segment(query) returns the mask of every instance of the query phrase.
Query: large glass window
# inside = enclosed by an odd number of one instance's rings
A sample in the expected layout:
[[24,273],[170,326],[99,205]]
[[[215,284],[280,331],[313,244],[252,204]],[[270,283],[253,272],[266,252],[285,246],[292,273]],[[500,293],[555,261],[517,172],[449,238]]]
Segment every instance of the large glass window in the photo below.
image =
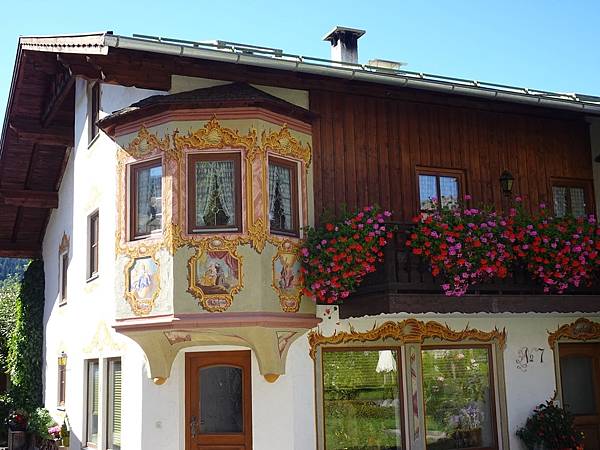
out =
[[419,207],[421,211],[429,211],[446,207],[453,207],[457,205],[461,191],[462,174],[458,171],[439,171],[420,169],[417,172],[419,199]]
[[121,427],[122,423],[121,416],[122,394],[122,382],[121,359],[110,359],[108,363],[108,413],[107,428],[108,444],[107,446],[109,450],[121,450]]
[[327,450],[370,449],[390,450],[403,448],[402,418],[403,414],[398,366],[398,352],[394,350],[350,350],[348,351],[327,351],[323,353],[323,379],[324,425],[325,445]]
[[190,233],[203,232],[241,232],[241,206],[240,157],[239,153],[221,153],[219,154],[207,154],[190,156],[188,178],[189,184],[188,225]]
[[425,406],[426,442],[428,450],[439,449],[487,448],[495,448],[495,425],[493,399],[493,389],[491,373],[491,356],[489,347],[478,347],[474,348],[426,348],[422,350],[423,397]]
[[152,233],[161,231],[162,227],[162,170],[161,161],[157,160],[136,165],[132,167],[131,174],[131,194],[132,216],[131,224],[132,232],[132,238],[137,238],[146,236]]
[[99,421],[100,377],[99,364],[99,360],[89,360],[87,363],[87,403],[86,426],[86,441],[88,446],[97,447],[98,443]]
[[271,232],[283,234],[298,234],[298,211],[297,164],[279,159],[269,158],[269,219]]

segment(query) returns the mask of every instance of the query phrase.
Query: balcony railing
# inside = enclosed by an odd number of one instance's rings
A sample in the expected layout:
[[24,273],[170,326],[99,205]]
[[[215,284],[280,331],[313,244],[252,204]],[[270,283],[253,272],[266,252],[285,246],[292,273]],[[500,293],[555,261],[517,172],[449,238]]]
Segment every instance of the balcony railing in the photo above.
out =
[[432,276],[429,265],[424,259],[412,253],[406,244],[412,225],[393,223],[396,228],[393,238],[384,250],[384,262],[378,265],[377,271],[367,276],[358,291],[351,295],[339,309],[342,317],[391,312],[409,312],[414,313],[429,312],[600,312],[600,302],[596,296],[600,294],[600,280],[594,280],[593,285],[570,290],[558,295],[548,295],[543,293],[543,286],[532,277],[525,267],[514,266],[506,278],[471,286],[464,297],[448,297],[443,294],[441,286],[442,282],[441,278]]

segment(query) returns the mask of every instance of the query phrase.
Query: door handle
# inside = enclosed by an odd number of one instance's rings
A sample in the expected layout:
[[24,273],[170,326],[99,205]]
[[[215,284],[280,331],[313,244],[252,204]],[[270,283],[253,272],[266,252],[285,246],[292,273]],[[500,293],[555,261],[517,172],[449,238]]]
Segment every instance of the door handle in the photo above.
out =
[[199,433],[199,426],[198,421],[196,416],[192,416],[190,420],[190,427],[191,435],[192,437],[196,437]]

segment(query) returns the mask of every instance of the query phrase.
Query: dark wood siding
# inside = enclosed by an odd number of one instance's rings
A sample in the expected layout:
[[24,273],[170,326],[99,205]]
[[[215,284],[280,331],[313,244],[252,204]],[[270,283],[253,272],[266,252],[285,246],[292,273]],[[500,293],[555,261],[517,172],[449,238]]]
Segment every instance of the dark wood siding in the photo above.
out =
[[408,221],[417,211],[415,166],[459,169],[464,171],[467,181],[462,191],[470,194],[475,205],[482,203],[502,208],[499,176],[505,168],[515,176],[514,194],[522,196],[527,207],[551,200],[550,178],[559,177],[592,180],[592,166],[588,126],[582,118],[523,114],[460,106],[444,105],[318,90],[310,90],[311,110],[320,116],[313,129],[315,194],[315,210],[318,217],[323,210],[339,211],[342,205],[353,207],[376,203],[394,211],[396,220]]

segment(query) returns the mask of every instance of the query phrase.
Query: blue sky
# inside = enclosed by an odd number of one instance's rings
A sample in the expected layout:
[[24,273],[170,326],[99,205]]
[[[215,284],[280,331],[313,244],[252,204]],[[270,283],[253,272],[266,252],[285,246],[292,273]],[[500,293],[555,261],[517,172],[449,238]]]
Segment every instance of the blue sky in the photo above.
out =
[[436,1],[325,1],[301,0],[293,1],[239,0],[216,1],[194,0],[145,1],[131,0],[76,1],[20,0],[2,4],[2,25],[0,32],[0,117],[4,114],[19,35],[54,34],[108,30],[127,35],[138,33],[194,40],[219,39],[281,48],[288,52],[311,56],[329,57],[329,45],[320,39],[333,26],[340,25],[366,29],[367,33],[359,42],[359,60],[366,63],[370,59],[379,58],[407,62],[410,70],[548,90],[600,95],[600,31],[600,0],[528,0],[476,1],[472,0]]

